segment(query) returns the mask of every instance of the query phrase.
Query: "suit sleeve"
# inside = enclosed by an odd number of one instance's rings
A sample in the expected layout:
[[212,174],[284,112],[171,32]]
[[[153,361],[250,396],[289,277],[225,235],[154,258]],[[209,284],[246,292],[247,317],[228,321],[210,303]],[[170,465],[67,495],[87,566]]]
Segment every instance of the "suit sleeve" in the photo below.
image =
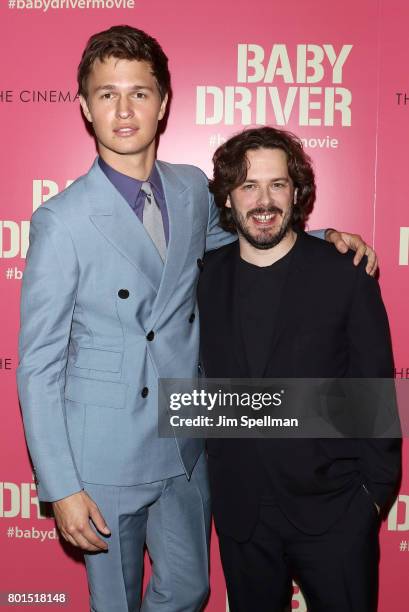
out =
[[69,340],[78,279],[78,264],[74,246],[68,231],[51,210],[41,206],[33,216],[30,228],[30,242],[22,285],[20,334],[19,339],[19,366],[17,372],[17,382],[27,442],[35,471],[39,498],[44,501],[55,501],[81,490],[82,486],[69,442],[65,417],[64,386]]
[[[381,396],[385,400],[380,406],[384,420],[392,422],[397,418],[393,377],[393,359],[388,319],[377,281],[365,273],[364,265],[359,265],[349,323],[350,361],[348,378],[390,379],[390,385],[386,386],[387,392]],[[372,438],[362,440],[362,470],[366,485],[374,500],[381,508],[385,507],[391,498],[400,476],[401,456],[401,440],[397,438]]]
[[317,230],[309,230],[307,233],[311,236],[324,240],[325,240],[325,234],[327,230],[328,229],[319,229]]
[[206,251],[214,250],[237,240],[237,234],[232,234],[223,230],[219,225],[219,211],[214,201],[213,195],[209,192],[208,196],[209,204],[209,211],[206,240]]

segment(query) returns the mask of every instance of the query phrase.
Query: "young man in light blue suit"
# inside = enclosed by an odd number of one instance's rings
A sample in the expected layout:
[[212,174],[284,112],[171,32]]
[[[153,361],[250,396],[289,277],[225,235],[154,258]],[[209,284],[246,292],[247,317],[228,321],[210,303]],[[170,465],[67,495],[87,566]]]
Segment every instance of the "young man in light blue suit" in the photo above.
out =
[[[118,25],[89,39],[78,70],[80,98],[84,115],[94,128],[99,155],[88,173],[39,208],[32,217],[29,252],[23,281],[18,385],[27,440],[33,463],[40,500],[52,502],[57,524],[64,538],[85,551],[92,612],[162,611],[175,612],[200,610],[208,592],[208,551],[210,520],[210,504],[202,440],[158,438],[157,431],[157,378],[191,378],[197,376],[199,333],[195,291],[203,254],[234,239],[217,225],[218,217],[204,174],[196,167],[155,161],[157,124],[165,115],[170,86],[167,58],[156,41],[138,29]],[[331,231],[331,239],[341,251],[348,245],[357,250],[357,261],[366,252],[369,256],[368,271],[374,271],[375,255],[359,238]],[[141,603],[141,581],[145,543],[152,559],[152,576]]]

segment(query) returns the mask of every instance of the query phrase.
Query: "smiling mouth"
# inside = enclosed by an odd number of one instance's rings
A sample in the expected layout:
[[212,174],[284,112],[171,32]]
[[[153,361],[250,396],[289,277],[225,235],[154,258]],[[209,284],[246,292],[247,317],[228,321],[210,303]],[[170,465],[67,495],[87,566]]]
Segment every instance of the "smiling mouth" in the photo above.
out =
[[272,213],[254,213],[251,215],[251,219],[258,225],[264,225],[262,226],[273,224],[273,223],[278,215],[278,214],[279,213],[276,212]]

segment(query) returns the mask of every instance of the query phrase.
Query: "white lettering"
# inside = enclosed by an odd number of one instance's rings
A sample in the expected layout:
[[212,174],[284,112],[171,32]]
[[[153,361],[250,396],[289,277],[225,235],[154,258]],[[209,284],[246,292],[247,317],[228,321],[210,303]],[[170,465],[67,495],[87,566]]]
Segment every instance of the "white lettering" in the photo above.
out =
[[399,266],[405,266],[409,265],[409,227],[401,227],[400,230],[399,253]]

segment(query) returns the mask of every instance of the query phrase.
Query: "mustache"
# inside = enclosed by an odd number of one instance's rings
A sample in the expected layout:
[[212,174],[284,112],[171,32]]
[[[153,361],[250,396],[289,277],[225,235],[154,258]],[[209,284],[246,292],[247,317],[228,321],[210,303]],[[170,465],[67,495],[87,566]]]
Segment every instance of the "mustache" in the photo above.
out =
[[274,214],[276,213],[282,215],[283,213],[282,209],[281,209],[274,205],[271,205],[267,207],[258,207],[253,209],[249,211],[248,212],[246,216],[247,219],[254,215],[259,214]]

